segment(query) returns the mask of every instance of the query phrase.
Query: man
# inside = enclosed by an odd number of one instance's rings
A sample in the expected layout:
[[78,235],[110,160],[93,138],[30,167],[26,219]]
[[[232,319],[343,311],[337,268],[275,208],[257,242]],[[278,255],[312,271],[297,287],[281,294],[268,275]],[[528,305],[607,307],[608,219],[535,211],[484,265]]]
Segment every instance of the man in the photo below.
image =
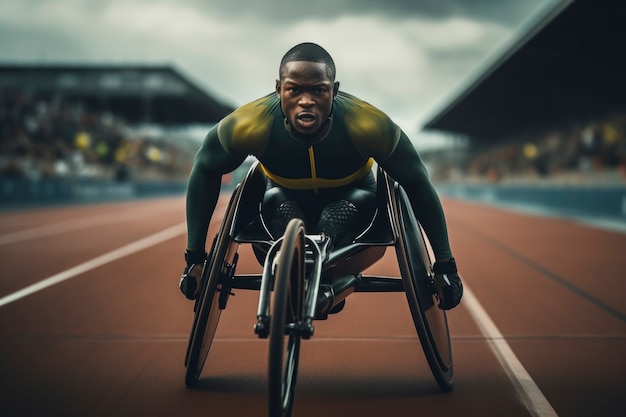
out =
[[375,205],[375,183],[371,167],[375,161],[393,178],[402,185],[430,240],[435,254],[435,283],[441,299],[440,308],[447,309],[455,307],[462,297],[462,286],[450,248],[445,219],[441,204],[419,155],[406,135],[387,115],[364,101],[339,90],[339,82],[335,81],[335,65],[330,55],[321,46],[311,43],[302,43],[289,50],[281,61],[275,92],[241,107],[226,117],[208,133],[197,155],[188,183],[187,204],[188,245],[185,255],[187,265],[180,282],[181,290],[189,300],[196,298],[202,265],[206,258],[205,245],[208,225],[218,199],[222,175],[238,167],[249,154],[259,159],[269,183],[262,203],[262,213],[274,238],[280,237],[290,219],[296,217],[304,219],[307,231],[327,235],[331,246],[353,237],[358,233],[361,219],[371,218]]

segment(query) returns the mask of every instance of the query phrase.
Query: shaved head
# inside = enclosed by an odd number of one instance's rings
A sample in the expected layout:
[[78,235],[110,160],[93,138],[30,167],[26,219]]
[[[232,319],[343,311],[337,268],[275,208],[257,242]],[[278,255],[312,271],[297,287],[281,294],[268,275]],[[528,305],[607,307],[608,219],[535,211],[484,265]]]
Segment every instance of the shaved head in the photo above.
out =
[[330,79],[334,81],[335,80],[336,72],[334,61],[328,52],[320,46],[314,43],[306,42],[297,45],[290,49],[283,57],[280,64],[279,72],[279,76],[283,77],[283,69],[285,65],[290,62],[302,61],[326,64],[327,70],[327,74]]

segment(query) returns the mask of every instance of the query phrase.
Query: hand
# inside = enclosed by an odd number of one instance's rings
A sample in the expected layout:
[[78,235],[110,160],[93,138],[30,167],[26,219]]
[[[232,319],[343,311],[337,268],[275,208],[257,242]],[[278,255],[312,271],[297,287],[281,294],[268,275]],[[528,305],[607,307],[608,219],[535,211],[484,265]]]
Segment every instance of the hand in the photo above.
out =
[[199,289],[199,283],[201,278],[202,270],[202,265],[194,265],[196,264],[186,267],[181,277],[179,285],[180,290],[184,294],[186,298],[190,300],[194,300],[197,298]]
[[446,261],[436,261],[434,267],[434,274],[435,272],[434,283],[435,289],[440,301],[438,307],[444,310],[448,310],[454,308],[460,303],[463,293],[463,286],[459,275],[457,271],[456,264],[454,258],[451,258]]
[[184,270],[179,283],[179,287],[181,291],[187,299],[193,300],[197,298],[199,290],[202,271],[204,263],[206,259],[206,252],[202,252],[200,253],[187,250],[185,253],[185,257],[187,264]]

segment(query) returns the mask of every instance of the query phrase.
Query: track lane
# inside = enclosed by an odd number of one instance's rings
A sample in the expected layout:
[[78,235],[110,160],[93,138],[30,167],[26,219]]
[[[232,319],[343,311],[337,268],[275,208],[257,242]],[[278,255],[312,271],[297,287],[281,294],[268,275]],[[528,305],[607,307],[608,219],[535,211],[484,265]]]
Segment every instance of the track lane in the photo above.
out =
[[[182,362],[191,319],[190,304],[179,295],[176,286],[182,263],[177,257],[185,244],[183,235],[101,267],[0,309],[0,368],[4,389],[0,415],[265,415],[266,341],[255,339],[252,329],[256,310],[257,292],[237,291],[223,315],[199,390],[184,389]],[[445,201],[453,244],[464,278],[560,416],[594,415],[622,409],[620,394],[624,364],[617,352],[624,352],[624,323],[493,243],[506,232],[505,243],[544,268],[559,252],[550,248],[550,236],[541,238],[547,248],[537,248],[536,236],[548,227],[541,219],[454,201]],[[296,407],[297,415],[402,415],[422,413],[441,415],[530,415],[517,399],[514,388],[463,304],[449,314],[458,386],[449,394],[440,394],[423,358],[403,294],[353,294],[344,312],[316,325],[316,336],[303,343]],[[85,261],[102,251],[179,221],[183,203],[178,200],[171,216],[151,215],[98,228],[99,235],[113,240],[105,245],[82,239],[83,247],[74,261]],[[29,249],[42,252],[41,239],[32,240],[29,247],[0,246],[4,271],[2,284],[24,268],[17,255]],[[621,238],[564,221],[553,230],[570,237],[592,236],[621,244]],[[575,273],[572,281],[606,304],[621,311],[613,293],[597,289]],[[61,250],[28,272],[39,277],[58,272],[60,266],[70,263],[55,260],[65,254]],[[569,279],[569,272],[588,269],[588,259],[573,252],[569,263],[580,263],[579,267],[560,265],[551,271]],[[46,243],[47,247],[81,241],[79,231],[69,231]],[[379,268],[394,268],[393,253],[388,252]],[[601,277],[597,283],[617,287],[615,275]],[[622,265],[612,252],[603,249],[602,259]],[[255,270],[257,264],[241,262],[239,272]],[[87,216],[96,215],[97,208],[89,207]],[[0,214],[0,229],[5,227],[5,218]],[[489,236],[492,241],[475,232],[476,228]],[[24,280],[37,280],[23,273]],[[31,401],[35,392],[39,403]]]
[[558,219],[517,213],[465,202],[456,201],[446,206],[455,243],[462,249],[458,255],[466,281],[473,289],[522,362],[560,415],[588,416],[593,415],[620,415],[625,408],[617,391],[624,389],[621,375],[626,369],[626,361],[620,353],[626,346],[626,326],[623,317],[626,307],[623,300],[626,284],[615,272],[626,268],[623,250],[626,245],[626,234],[597,229],[570,219]]

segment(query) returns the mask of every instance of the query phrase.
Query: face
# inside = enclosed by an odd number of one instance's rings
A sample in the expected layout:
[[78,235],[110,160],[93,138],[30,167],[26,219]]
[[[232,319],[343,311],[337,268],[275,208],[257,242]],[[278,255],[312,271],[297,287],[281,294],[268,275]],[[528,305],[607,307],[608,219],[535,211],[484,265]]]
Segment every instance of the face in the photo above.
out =
[[282,69],[280,79],[276,81],[276,91],[280,97],[282,111],[291,126],[293,132],[304,139],[314,139],[324,134],[328,126],[325,122],[330,115],[334,96],[338,93],[339,83],[330,78],[327,73],[326,64],[303,61],[287,62]]

